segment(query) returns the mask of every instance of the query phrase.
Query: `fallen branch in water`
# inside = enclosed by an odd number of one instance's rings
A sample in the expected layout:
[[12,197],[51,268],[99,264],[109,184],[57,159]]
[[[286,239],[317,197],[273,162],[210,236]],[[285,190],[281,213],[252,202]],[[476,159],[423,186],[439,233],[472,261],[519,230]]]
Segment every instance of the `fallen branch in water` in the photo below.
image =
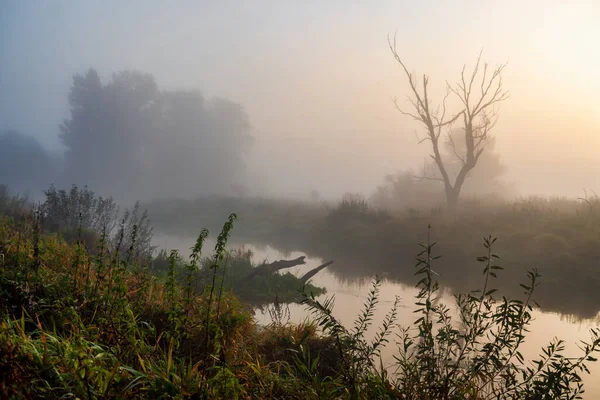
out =
[[300,281],[304,284],[315,275],[323,269],[332,264],[333,264],[333,260],[331,260],[311,270],[305,274],[300,278]]
[[293,260],[281,260],[268,264],[264,264],[256,267],[247,277],[248,279],[256,276],[263,275],[269,275],[274,273],[282,269],[290,268],[299,265],[305,264],[305,256],[301,256]]

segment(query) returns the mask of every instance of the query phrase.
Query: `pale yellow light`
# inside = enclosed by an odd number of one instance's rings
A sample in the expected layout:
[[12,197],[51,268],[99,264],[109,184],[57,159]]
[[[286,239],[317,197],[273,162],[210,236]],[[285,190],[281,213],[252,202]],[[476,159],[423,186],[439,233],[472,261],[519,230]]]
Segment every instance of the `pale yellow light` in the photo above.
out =
[[590,3],[585,5],[564,3],[549,7],[543,11],[543,24],[536,32],[534,44],[535,49],[542,57],[546,64],[540,66],[540,72],[553,75],[555,80],[564,84],[577,86],[578,91],[582,91],[589,95],[597,94],[600,89],[600,7]]

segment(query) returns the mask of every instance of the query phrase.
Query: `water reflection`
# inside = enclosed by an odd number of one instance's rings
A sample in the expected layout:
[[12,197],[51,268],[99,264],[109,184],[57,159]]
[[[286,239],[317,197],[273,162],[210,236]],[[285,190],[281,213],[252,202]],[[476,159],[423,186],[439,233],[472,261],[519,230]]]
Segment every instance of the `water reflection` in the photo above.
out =
[[[570,314],[535,311],[529,334],[521,349],[525,359],[539,358],[541,347],[546,345],[555,337],[566,340],[566,356],[574,356],[580,354],[576,345],[581,340],[589,340],[589,328],[597,328],[600,324],[598,318],[586,319]],[[319,286],[324,286],[327,290],[326,296],[335,296],[334,316],[345,326],[352,326],[366,300],[373,278],[360,274],[354,275],[340,274],[344,269],[339,267],[340,262],[335,260],[336,269],[329,267],[322,271],[313,278],[313,283]],[[395,296],[399,296],[398,321],[400,325],[409,325],[416,319],[414,312],[414,297],[418,290],[412,286],[396,282],[390,279],[385,279],[380,289],[380,299],[370,334],[373,335],[382,320],[393,304]],[[245,246],[253,251],[255,262],[270,261],[286,258],[295,258],[305,254],[298,251],[281,252],[269,246]],[[586,390],[584,398],[600,398],[600,364],[596,363],[591,365],[590,371],[592,375],[583,377]],[[155,242],[161,246],[179,249],[184,256],[193,244],[193,239],[184,237],[158,236]],[[304,306],[297,304],[289,304],[290,322],[299,323],[310,317]],[[323,263],[321,259],[308,257],[305,265],[292,268],[288,271],[299,276]],[[392,340],[382,353],[385,366],[393,366],[395,350]],[[255,316],[259,324],[272,323],[269,314],[264,308],[263,310],[256,310]],[[450,290],[446,289],[443,295],[443,301],[448,305],[454,304]],[[373,270],[373,274],[379,271]]]

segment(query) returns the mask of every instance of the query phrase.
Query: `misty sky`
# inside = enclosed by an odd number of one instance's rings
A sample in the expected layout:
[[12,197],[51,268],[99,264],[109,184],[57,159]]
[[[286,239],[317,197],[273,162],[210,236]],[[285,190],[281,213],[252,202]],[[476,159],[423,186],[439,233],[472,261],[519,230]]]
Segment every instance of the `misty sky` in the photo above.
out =
[[306,193],[314,188],[329,196],[349,191],[370,193],[384,175],[408,167],[420,167],[428,153],[427,145],[417,145],[414,132],[420,127],[394,110],[390,97],[404,98],[408,93],[407,84],[388,49],[386,35],[398,31],[398,50],[412,71],[429,73],[434,93],[440,94],[446,80],[455,82],[464,63],[471,66],[482,47],[485,59],[493,65],[509,60],[504,80],[512,98],[501,105],[496,147],[509,169],[507,180],[515,182],[522,193],[580,196],[583,188],[599,190],[600,161],[600,1],[509,0],[505,1],[289,1],[35,1],[1,0],[0,5],[0,129],[14,128],[36,137],[43,144],[59,152],[58,125],[68,114],[67,95],[74,75],[94,66],[105,80],[117,70],[136,69],[153,74],[162,88],[199,88],[207,97],[218,96],[242,103],[249,114],[256,140],[247,165],[257,187],[272,194]]

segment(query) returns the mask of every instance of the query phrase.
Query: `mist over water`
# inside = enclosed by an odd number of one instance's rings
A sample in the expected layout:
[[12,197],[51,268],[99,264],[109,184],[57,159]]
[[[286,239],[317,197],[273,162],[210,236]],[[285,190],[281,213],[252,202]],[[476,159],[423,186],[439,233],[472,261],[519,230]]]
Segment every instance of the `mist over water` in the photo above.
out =
[[[0,6],[0,211],[9,193],[26,194],[31,203],[44,204],[44,191],[56,186],[65,203],[72,184],[113,199],[124,209],[139,200],[155,231],[146,235],[158,249],[178,249],[186,258],[201,228],[209,228],[213,241],[231,212],[238,213],[230,244],[252,249],[257,262],[308,256],[308,265],[292,270],[297,276],[332,258],[335,262],[311,280],[337,297],[336,316],[351,325],[375,275],[385,278],[376,326],[397,294],[402,297],[399,321],[411,323],[415,292],[414,260],[423,242],[436,242],[436,275],[450,304],[454,293],[467,293],[481,285],[483,238],[499,238],[492,249],[503,269],[495,282],[501,295],[521,297],[526,271],[537,268],[541,274],[534,321],[524,354],[532,356],[555,335],[570,343],[586,338],[587,328],[597,327],[600,299],[600,185],[600,54],[595,50],[600,33],[600,6],[592,1],[555,2],[510,0],[498,3],[463,0],[453,2],[381,1],[370,4],[337,0],[329,2],[179,2],[110,0],[101,2],[4,2]],[[301,305],[289,304],[292,323],[309,316]],[[600,396],[600,385],[588,379],[588,392]],[[257,322],[269,324],[268,315],[256,309]],[[386,351],[384,359],[392,363],[393,351]]]

